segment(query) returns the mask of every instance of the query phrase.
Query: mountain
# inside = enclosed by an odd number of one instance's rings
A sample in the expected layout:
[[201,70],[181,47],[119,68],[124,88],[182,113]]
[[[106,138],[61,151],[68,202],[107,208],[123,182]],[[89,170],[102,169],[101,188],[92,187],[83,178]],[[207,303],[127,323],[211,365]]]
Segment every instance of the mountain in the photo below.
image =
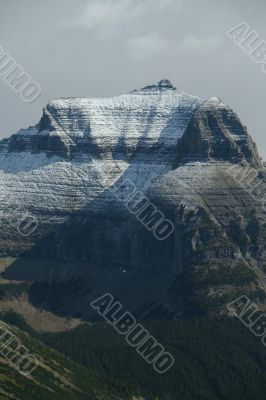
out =
[[[19,294],[21,301],[59,316],[90,320],[97,317],[89,303],[107,291],[120,300],[126,308],[140,316],[151,315],[177,316],[189,314],[221,313],[229,300],[243,291],[262,306],[265,301],[265,259],[266,216],[262,201],[265,190],[266,174],[255,144],[234,111],[217,98],[203,100],[176,89],[167,79],[132,92],[104,99],[72,98],[53,100],[44,108],[42,117],[36,126],[21,130],[0,142],[0,208],[1,212],[0,249],[2,278],[13,283],[23,281],[30,283],[26,290]],[[8,296],[9,306],[14,307],[13,297]]]

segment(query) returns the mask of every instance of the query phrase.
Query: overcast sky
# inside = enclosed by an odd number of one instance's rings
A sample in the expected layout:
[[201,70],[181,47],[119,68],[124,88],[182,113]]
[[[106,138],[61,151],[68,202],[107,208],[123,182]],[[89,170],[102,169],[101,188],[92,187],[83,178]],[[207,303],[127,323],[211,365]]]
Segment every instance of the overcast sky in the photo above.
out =
[[253,30],[257,31],[261,40],[266,40],[266,0],[78,0],[0,0],[0,44],[42,87],[42,95],[34,102],[28,105],[0,79],[0,137],[8,136],[20,128],[36,124],[41,117],[42,109],[50,99],[61,97],[102,97],[122,93],[167,78],[178,88],[202,98],[219,97],[236,111],[258,145],[260,154],[266,159],[265,109],[266,75],[226,34],[229,29],[243,22],[247,22]]

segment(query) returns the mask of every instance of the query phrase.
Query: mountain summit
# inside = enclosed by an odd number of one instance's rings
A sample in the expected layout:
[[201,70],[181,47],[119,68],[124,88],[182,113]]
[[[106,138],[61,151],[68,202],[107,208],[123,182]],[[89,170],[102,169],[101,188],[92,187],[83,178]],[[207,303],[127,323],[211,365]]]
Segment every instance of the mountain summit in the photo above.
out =
[[[86,305],[90,299],[107,290],[122,299],[129,309],[139,310],[148,303],[154,308],[180,314],[190,307],[192,298],[199,296],[219,302],[220,297],[236,291],[237,275],[245,278],[246,291],[263,290],[265,255],[266,218],[260,200],[248,191],[232,172],[237,170],[240,175],[248,168],[255,172],[256,188],[264,188],[264,174],[255,144],[234,111],[217,98],[204,100],[175,89],[168,79],[129,93],[103,99],[71,98],[53,100],[48,103],[37,126],[22,130],[0,142],[0,208],[2,212],[0,242],[3,276],[9,279],[28,280],[44,286],[49,283],[49,290],[63,281],[70,286],[79,278],[84,289],[74,301],[71,296],[55,305],[43,297],[33,292],[32,301],[62,314],[78,314],[89,319],[90,311]],[[130,211],[123,200],[128,194],[124,182],[129,182],[135,193],[148,199],[154,210],[171,222],[174,228],[172,234],[162,241],[155,237],[150,228],[155,217],[152,213],[140,222],[139,215]],[[30,235],[22,235],[13,221],[22,214],[29,213],[38,221],[38,228]],[[134,202],[136,208],[143,199]]]
[[[141,89],[140,90],[141,91],[157,91],[172,90],[176,90],[176,89],[168,79],[165,79],[161,80],[157,83],[146,86]],[[135,90],[135,92],[138,91],[140,91],[138,90]]]
[[[50,101],[44,109],[42,118],[37,126],[21,130],[9,139],[2,142],[0,146],[3,150],[0,155],[4,156],[6,151],[14,153],[20,152],[43,153],[68,159],[84,156],[99,160],[103,158],[123,160],[133,162],[144,153],[146,161],[159,162],[167,164],[175,158],[212,158],[230,160],[245,160],[255,165],[259,165],[259,159],[255,145],[235,113],[216,98],[205,101],[199,98],[175,89],[169,80],[165,79],[157,83],[129,93],[103,99],[77,98],[67,98]],[[183,144],[176,148],[180,138]]]

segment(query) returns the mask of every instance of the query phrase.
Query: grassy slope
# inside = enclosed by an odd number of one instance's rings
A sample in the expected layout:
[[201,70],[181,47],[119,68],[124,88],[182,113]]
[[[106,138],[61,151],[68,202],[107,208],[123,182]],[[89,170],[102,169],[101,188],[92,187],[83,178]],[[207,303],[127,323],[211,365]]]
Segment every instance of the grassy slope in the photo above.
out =
[[10,331],[16,335],[25,346],[29,349],[31,353],[38,357],[40,362],[36,370],[32,373],[30,377],[24,377],[15,369],[9,365],[5,359],[0,357],[0,399],[14,398],[24,400],[63,400],[93,400],[97,399],[102,400],[131,399],[133,391],[127,387],[113,380],[106,378],[102,378],[100,375],[89,370],[68,359],[32,336],[25,333],[20,329],[16,328],[12,325],[9,326]]

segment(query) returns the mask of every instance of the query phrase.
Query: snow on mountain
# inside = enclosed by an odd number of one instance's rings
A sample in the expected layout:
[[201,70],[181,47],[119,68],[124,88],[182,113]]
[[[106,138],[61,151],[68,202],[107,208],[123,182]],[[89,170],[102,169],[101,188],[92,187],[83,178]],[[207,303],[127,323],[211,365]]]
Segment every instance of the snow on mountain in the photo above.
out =
[[258,157],[253,142],[233,111],[216,98],[205,101],[174,88],[168,80],[163,80],[157,83],[129,93],[103,99],[73,98],[53,100],[44,108],[41,120],[36,126],[21,130],[16,134],[0,142],[0,209],[6,208],[7,204],[11,210],[17,207],[32,212],[47,222],[54,220],[61,222],[73,212],[90,210],[103,210],[115,201],[110,189],[114,183],[120,179],[129,179],[142,191],[146,192],[155,180],[174,168],[181,162],[204,158],[205,162],[215,159],[233,162],[243,160],[256,164]]
[[[140,310],[147,304],[165,308],[170,312],[182,313],[187,287],[183,287],[182,272],[198,274],[200,280],[215,267],[222,277],[239,262],[245,277],[257,262],[261,267],[257,282],[256,274],[247,290],[261,289],[261,276],[266,264],[265,236],[266,232],[265,213],[260,202],[229,173],[234,163],[244,174],[246,166],[252,166],[256,173],[261,165],[255,144],[235,113],[218,98],[203,100],[175,89],[169,81],[165,80],[138,90],[105,99],[69,98],[50,101],[44,109],[39,123],[0,142],[0,254],[3,276],[9,279],[49,282],[49,286],[61,280],[70,282],[80,278],[90,289],[73,300],[67,291],[64,300],[52,305],[60,315],[79,312],[85,319],[90,317],[89,302],[107,290],[125,303],[128,309]],[[172,225],[171,235],[164,240],[158,240],[126,206],[121,198],[126,194],[124,183],[128,179],[159,211]],[[16,216],[29,211],[38,220],[38,227],[30,236],[22,237],[16,227]],[[256,191],[266,190],[262,171],[256,178]],[[216,282],[203,289],[202,295],[216,292]],[[155,221],[153,214],[146,217],[150,224]],[[227,294],[228,285],[221,289],[221,293]],[[119,187],[115,196],[113,187]]]
[[137,185],[142,187],[150,180],[171,168],[171,162],[175,155],[175,150],[178,140],[184,132],[194,110],[202,101],[198,98],[175,89],[169,81],[165,80],[139,90],[106,99],[73,98],[53,100],[45,107],[40,123],[36,126],[21,130],[10,138],[0,150],[0,185],[2,196],[2,205],[5,201],[7,190],[9,196],[19,192],[23,193],[19,201],[29,208],[48,207],[57,210],[69,208],[69,198],[75,197],[76,206],[82,208],[87,202],[109,186],[128,169],[130,169],[130,177]]

